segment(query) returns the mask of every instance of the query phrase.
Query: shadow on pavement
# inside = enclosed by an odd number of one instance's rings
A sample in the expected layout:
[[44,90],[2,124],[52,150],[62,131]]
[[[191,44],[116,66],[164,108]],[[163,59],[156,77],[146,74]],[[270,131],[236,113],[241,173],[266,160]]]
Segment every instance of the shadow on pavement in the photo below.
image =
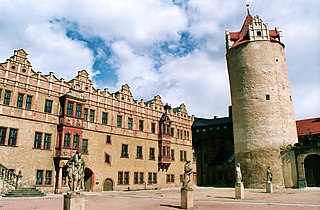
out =
[[182,209],[180,208],[182,207],[173,205],[165,204],[160,204],[160,206],[169,207],[180,209]]

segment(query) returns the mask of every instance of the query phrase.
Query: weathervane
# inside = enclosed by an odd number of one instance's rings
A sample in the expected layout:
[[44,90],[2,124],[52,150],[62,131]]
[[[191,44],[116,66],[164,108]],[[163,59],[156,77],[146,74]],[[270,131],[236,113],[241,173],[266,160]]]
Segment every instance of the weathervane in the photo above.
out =
[[250,14],[249,10],[250,4],[251,1],[252,3],[252,0],[247,0],[246,5],[247,9],[247,13]]

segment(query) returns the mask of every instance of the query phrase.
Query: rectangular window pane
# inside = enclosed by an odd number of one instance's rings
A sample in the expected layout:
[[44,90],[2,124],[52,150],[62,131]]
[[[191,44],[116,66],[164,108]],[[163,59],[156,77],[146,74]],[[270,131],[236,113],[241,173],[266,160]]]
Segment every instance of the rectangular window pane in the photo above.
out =
[[153,173],[153,184],[156,184],[157,182],[157,173]]
[[171,149],[171,160],[174,161],[175,160],[175,156],[174,151],[175,150]]
[[44,171],[42,170],[37,170],[36,177],[36,185],[42,185],[43,181],[43,177]]
[[8,141],[8,145],[12,146],[16,146],[17,135],[18,129],[16,129],[10,128],[9,138]]
[[84,154],[88,154],[88,140],[87,139],[83,139],[82,142],[82,153]]
[[151,132],[154,133],[155,133],[155,128],[156,124],[155,123],[151,123]]
[[106,163],[110,163],[110,155],[106,154],[105,155],[105,161]]
[[124,144],[122,144],[122,148],[121,157],[128,157],[128,145]]
[[44,112],[48,113],[52,113],[52,105],[53,101],[51,100],[47,100],[46,98],[45,103],[45,108]]
[[140,172],[140,184],[144,184],[144,173],[142,172]]
[[79,135],[74,135],[73,144],[73,148],[79,148]]
[[82,105],[80,104],[76,104],[76,117],[81,117],[82,111]]
[[4,145],[5,144],[6,134],[7,128],[1,127],[0,128],[0,145]]
[[84,120],[87,121],[88,121],[88,109],[86,107],[84,110]]
[[108,115],[108,113],[104,112],[102,114],[102,124],[103,124],[107,125]]
[[64,147],[70,147],[70,140],[71,134],[65,133],[64,142]]
[[142,159],[143,158],[142,151],[142,147],[141,146],[137,146],[137,157],[138,159]]
[[148,173],[148,184],[152,184],[152,173]]
[[121,185],[123,184],[123,172],[118,172],[118,184]]
[[139,181],[138,176],[138,172],[134,172],[134,184],[138,184],[138,179]]
[[150,160],[154,160],[155,158],[155,149],[154,148],[150,148],[149,158]]
[[143,120],[139,120],[139,131],[143,131],[144,129],[144,121]]
[[18,96],[17,102],[17,106],[18,108],[22,108],[23,104],[24,94],[19,93]]
[[49,150],[50,150],[51,146],[51,134],[47,134],[47,132],[44,137],[44,149]]
[[111,144],[111,136],[109,135],[107,135],[106,139],[106,143],[109,144]]
[[187,154],[185,150],[184,152],[184,161],[188,160],[187,159]]
[[69,115],[73,115],[73,102],[68,102],[67,105],[67,113],[65,114]]
[[3,104],[6,105],[10,105],[11,91],[5,91],[4,100]]
[[46,171],[45,184],[46,185],[51,185],[52,175],[52,171]]
[[124,184],[127,185],[129,184],[129,172],[125,172],[124,175]]
[[26,101],[25,108],[29,110],[31,109],[32,101],[32,96],[28,95],[27,96]]
[[35,134],[34,144],[34,148],[40,149],[41,148],[42,134],[43,133],[37,132]]
[[133,118],[130,118],[129,116],[128,121],[128,129],[133,129]]
[[90,122],[94,122],[95,118],[95,110],[90,110]]
[[122,127],[122,117],[123,116],[119,115],[117,117],[117,127]]

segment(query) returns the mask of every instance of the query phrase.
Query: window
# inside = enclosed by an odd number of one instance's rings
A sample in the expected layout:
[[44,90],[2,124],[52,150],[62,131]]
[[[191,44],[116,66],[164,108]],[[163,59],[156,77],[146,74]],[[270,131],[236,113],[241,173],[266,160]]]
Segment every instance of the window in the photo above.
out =
[[124,185],[129,185],[129,172],[124,172]]
[[0,145],[5,145],[6,134],[7,128],[1,127],[0,128]]
[[184,131],[184,139],[186,139],[186,131]]
[[46,171],[45,180],[45,185],[51,185],[52,179],[52,171]]
[[143,159],[142,148],[142,146],[137,146],[137,154],[136,158],[139,159]]
[[257,36],[261,36],[262,35],[261,31],[257,31]]
[[80,104],[76,104],[76,117],[81,117],[82,111],[82,105]]
[[171,128],[171,132],[170,133],[173,138],[174,136],[174,128]]
[[139,183],[141,184],[144,184],[144,173],[142,172],[140,172],[140,178],[139,181],[140,179]]
[[36,185],[42,185],[43,181],[43,179],[44,171],[42,170],[37,170],[36,175]]
[[73,148],[79,148],[79,137],[80,139],[79,135],[75,134],[73,140]]
[[175,180],[174,176],[175,178],[174,174],[167,174],[166,182],[169,183],[174,183],[175,181]]
[[155,123],[151,123],[151,133],[155,134],[153,133],[155,133],[155,129],[156,125]]
[[47,134],[47,132],[44,136],[44,149],[49,150],[50,150],[51,146],[51,134]]
[[20,93],[18,94],[17,103],[17,108],[22,108],[23,106],[23,104],[24,94]]
[[143,120],[139,120],[139,131],[143,131],[144,129],[144,121]]
[[175,160],[175,156],[174,151],[175,150],[171,149],[171,160],[174,161]]
[[186,151],[184,151],[180,150],[180,161],[186,161]]
[[65,114],[69,115],[73,115],[73,102],[68,102],[67,105],[67,113]]
[[25,108],[29,110],[31,109],[32,101],[32,96],[31,95],[27,95],[26,101]]
[[87,121],[88,121],[88,109],[86,107],[84,110],[84,120]]
[[8,143],[9,146],[16,146],[17,135],[18,129],[16,129],[10,128]]
[[94,122],[95,118],[95,110],[90,110],[90,122]]
[[187,152],[185,151],[183,151],[184,157],[184,161],[187,161]]
[[152,184],[152,173],[148,173],[148,184]]
[[134,184],[138,184],[139,182],[138,175],[140,174],[138,172],[134,172]]
[[102,124],[103,124],[107,125],[108,117],[108,113],[104,112],[102,112]]
[[64,147],[70,147],[70,140],[71,134],[67,133],[65,133],[64,142]]
[[106,140],[106,144],[111,144],[111,136],[109,135],[107,135]]
[[52,113],[52,105],[53,101],[51,100],[46,99],[45,102],[45,107],[44,112],[48,113]]
[[118,172],[118,185],[128,185],[129,183],[129,172]]
[[149,160],[155,160],[155,148],[150,148],[149,155]]
[[84,154],[88,154],[88,140],[87,139],[83,139],[82,142],[82,153]]
[[34,148],[41,149],[42,135],[42,133],[36,132],[35,132],[34,147]]
[[133,118],[129,117],[128,120],[128,129],[133,129]]
[[189,131],[187,131],[187,140],[191,140],[189,138]]
[[122,125],[122,117],[123,116],[119,115],[117,117],[117,127],[120,127],[121,129]]
[[105,155],[105,162],[109,164],[111,163],[111,159],[110,155],[106,154]]
[[153,173],[153,184],[156,184],[157,182],[157,173]]
[[121,158],[122,157],[128,158],[128,145],[126,144],[122,144]]
[[7,91],[6,89],[4,97],[4,101],[3,104],[6,105],[10,105],[11,91]]
[[123,185],[123,172],[118,172],[118,185]]
[[268,93],[266,96],[266,100],[270,100],[270,95]]

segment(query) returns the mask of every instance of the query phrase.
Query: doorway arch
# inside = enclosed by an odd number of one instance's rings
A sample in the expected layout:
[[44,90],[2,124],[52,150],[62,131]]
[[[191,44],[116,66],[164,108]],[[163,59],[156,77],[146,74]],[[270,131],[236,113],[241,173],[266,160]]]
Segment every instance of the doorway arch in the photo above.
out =
[[108,179],[105,180],[103,186],[103,191],[113,191],[113,181],[112,180],[108,178]]
[[304,161],[305,174],[307,185],[307,187],[320,187],[320,156],[315,154],[311,154],[306,157]]
[[84,183],[84,191],[88,192],[93,191],[94,178],[94,174],[92,170],[89,168],[85,168]]

